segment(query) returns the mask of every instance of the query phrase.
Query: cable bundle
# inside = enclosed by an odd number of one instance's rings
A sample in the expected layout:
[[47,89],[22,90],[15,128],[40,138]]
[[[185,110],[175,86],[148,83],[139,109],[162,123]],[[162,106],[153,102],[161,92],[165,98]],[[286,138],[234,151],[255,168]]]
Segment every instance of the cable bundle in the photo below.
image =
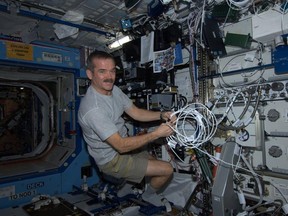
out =
[[245,9],[250,6],[253,2],[253,0],[226,0],[226,2],[229,6],[231,8],[234,10],[241,10]]
[[194,103],[188,105],[177,111],[172,114],[172,116],[176,115],[177,119],[175,122],[175,126],[173,129],[176,134],[167,137],[168,144],[171,148],[175,148],[178,145],[183,146],[190,149],[199,147],[204,143],[208,141],[212,138],[215,133],[217,128],[215,115],[205,106],[199,103]]

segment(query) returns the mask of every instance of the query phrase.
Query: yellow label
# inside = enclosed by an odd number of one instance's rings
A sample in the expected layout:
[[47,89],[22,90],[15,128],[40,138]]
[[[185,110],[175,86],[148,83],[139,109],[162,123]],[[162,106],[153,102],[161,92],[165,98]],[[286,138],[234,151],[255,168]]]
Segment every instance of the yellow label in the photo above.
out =
[[8,58],[20,59],[23,60],[32,61],[33,59],[33,47],[30,45],[23,44],[21,43],[11,42],[7,41],[6,44],[6,53]]

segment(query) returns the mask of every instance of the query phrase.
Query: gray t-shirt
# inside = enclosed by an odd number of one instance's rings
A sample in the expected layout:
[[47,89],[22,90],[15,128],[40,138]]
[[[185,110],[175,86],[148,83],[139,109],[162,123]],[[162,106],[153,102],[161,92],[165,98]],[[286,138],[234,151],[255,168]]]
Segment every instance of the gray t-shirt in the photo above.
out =
[[78,113],[78,120],[83,132],[84,139],[87,143],[88,151],[89,153],[94,159],[98,165],[102,165],[108,162],[113,159],[117,152],[113,147],[105,142],[105,140],[118,131],[121,137],[127,136],[127,130],[124,124],[124,119],[121,117],[125,110],[129,109],[132,105],[132,101],[116,86],[113,87],[112,95],[109,96],[100,94],[91,86],[90,86],[81,101],[80,106]]

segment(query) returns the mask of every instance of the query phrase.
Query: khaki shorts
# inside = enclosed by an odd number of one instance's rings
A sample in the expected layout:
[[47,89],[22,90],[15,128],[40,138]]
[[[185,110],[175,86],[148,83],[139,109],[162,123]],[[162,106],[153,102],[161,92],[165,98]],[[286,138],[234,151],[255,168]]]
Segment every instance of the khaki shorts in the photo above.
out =
[[148,163],[149,153],[146,151],[142,151],[138,153],[128,154],[118,154],[109,162],[103,165],[98,165],[98,168],[104,173],[112,176],[118,178],[123,178],[129,181],[137,183],[140,183],[144,177],[147,169]]

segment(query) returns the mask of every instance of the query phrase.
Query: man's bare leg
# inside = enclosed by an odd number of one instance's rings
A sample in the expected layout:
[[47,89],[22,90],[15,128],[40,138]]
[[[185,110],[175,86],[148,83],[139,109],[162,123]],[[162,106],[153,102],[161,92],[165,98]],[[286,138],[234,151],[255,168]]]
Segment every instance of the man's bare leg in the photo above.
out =
[[147,177],[151,177],[150,184],[148,184],[145,192],[143,193],[142,198],[147,201],[157,206],[160,206],[164,204],[161,201],[161,197],[156,194],[156,192],[160,189],[169,181],[172,176],[173,172],[173,168],[171,164],[167,162],[153,159],[151,161],[149,158],[146,174]]

